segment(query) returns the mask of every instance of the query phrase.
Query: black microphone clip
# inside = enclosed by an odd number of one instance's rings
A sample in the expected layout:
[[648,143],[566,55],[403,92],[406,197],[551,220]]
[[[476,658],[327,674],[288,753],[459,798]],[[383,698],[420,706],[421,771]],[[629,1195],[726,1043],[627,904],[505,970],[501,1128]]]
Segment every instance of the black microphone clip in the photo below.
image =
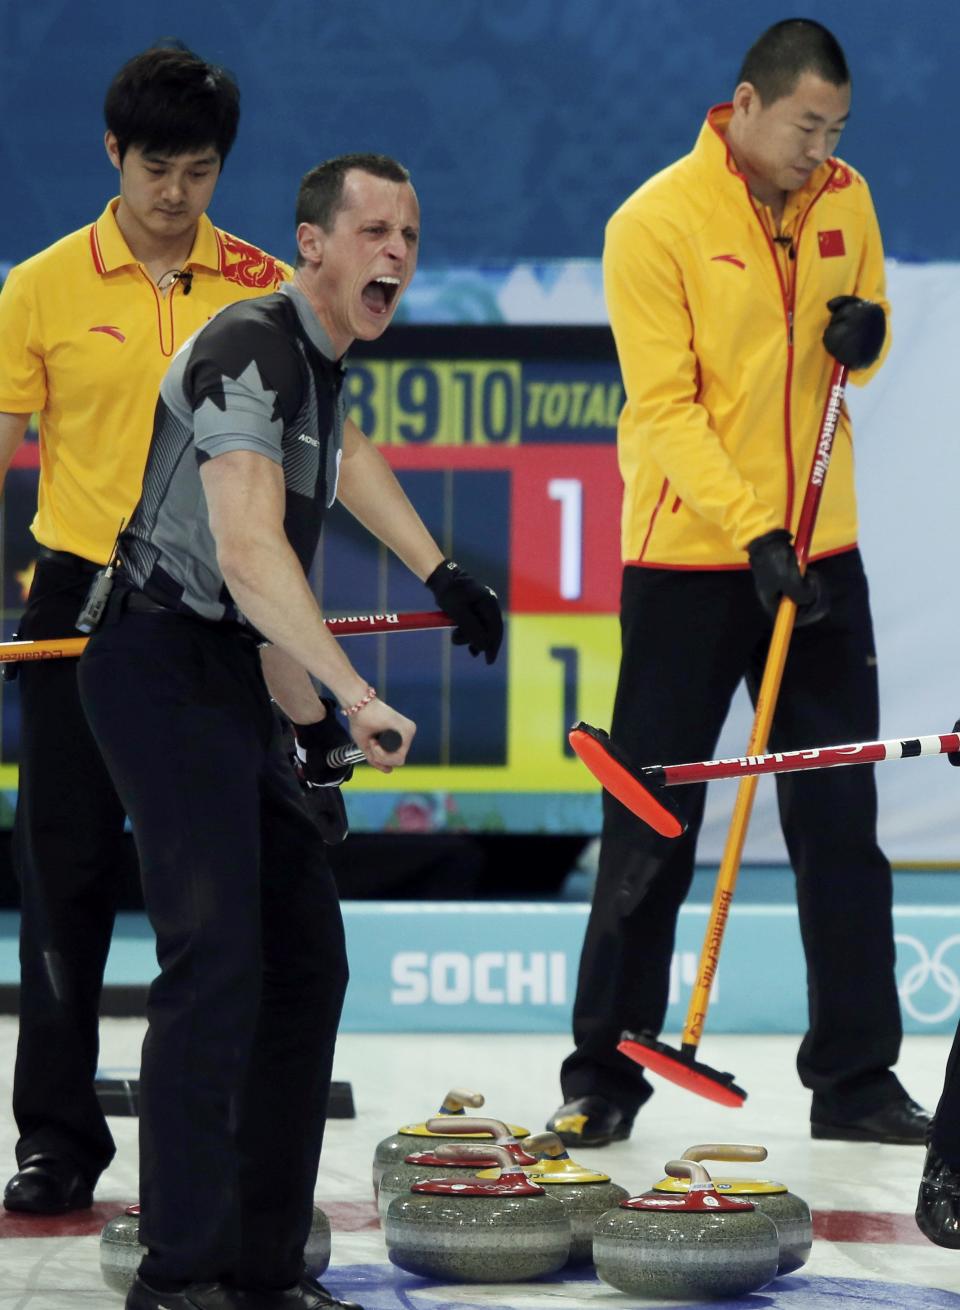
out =
[[162,291],[168,290],[164,285],[166,279],[170,279],[168,286],[172,286],[178,281],[183,284],[183,293],[185,296],[190,294],[194,274],[191,269],[172,269],[162,275],[157,284]]

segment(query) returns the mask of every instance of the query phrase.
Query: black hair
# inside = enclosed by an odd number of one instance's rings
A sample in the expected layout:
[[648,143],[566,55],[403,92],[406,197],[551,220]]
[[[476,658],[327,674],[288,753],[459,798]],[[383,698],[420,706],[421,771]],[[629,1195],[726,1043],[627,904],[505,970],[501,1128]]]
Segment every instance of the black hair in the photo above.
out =
[[408,183],[410,178],[408,170],[401,164],[388,156],[372,153],[354,153],[339,156],[316,165],[302,179],[297,198],[295,220],[297,225],[304,222],[314,224],[328,232],[333,229],[338,213],[343,206],[343,192],[345,175],[352,170],[357,170],[397,183]]
[[177,41],[154,46],[133,57],[118,71],[107,91],[104,104],[106,126],[117,138],[121,162],[131,144],[144,152],[175,156],[213,146],[223,165],[236,137],[239,118],[239,89],[233,76],[222,68],[208,63]]
[[844,53],[839,43],[829,30],[814,20],[794,18],[778,22],[762,34],[746,54],[737,81],[750,83],[756,90],[763,105],[767,106],[792,93],[802,73],[811,72],[829,84],[839,87],[851,84],[851,76]]

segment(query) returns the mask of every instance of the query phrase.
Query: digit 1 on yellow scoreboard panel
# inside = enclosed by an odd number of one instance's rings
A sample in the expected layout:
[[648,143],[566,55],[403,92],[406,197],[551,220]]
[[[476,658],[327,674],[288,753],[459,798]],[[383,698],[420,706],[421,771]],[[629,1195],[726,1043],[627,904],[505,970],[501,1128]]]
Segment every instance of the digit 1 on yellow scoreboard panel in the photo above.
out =
[[[586,614],[512,614],[510,618],[510,681],[508,697],[508,736],[511,785],[522,791],[593,791],[592,781],[585,784],[575,758],[566,755],[564,748],[570,724],[565,721],[570,711],[570,689],[566,684],[572,667],[577,675],[573,694],[579,716],[590,721],[608,722],[611,713],[619,656],[619,637],[617,616]],[[592,706],[599,718],[591,721],[585,707]],[[564,652],[563,658],[550,652]]]

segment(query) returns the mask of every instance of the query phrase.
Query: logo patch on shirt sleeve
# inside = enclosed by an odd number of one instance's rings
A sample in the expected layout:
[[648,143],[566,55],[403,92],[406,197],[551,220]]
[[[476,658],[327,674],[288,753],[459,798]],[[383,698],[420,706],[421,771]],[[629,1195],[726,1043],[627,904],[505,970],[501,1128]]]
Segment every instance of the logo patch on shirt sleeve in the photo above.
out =
[[843,233],[841,229],[832,229],[818,231],[819,254],[822,258],[841,257],[846,255]]

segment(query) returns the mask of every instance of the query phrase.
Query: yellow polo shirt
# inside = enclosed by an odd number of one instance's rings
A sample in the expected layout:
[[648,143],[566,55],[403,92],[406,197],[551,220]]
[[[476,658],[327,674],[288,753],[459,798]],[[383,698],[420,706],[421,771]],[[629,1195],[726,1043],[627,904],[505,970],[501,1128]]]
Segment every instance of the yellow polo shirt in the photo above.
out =
[[177,348],[226,304],[272,292],[292,274],[288,266],[222,230],[202,216],[186,267],[193,273],[192,282],[176,281],[164,296],[129,249],[114,216],[120,199],[114,198],[96,222],[65,237],[13,269],[0,294],[0,410],[4,413],[39,413],[40,471],[38,510],[31,529],[40,544],[102,563],[107,559],[122,519],[128,520],[139,495],[160,383]]

